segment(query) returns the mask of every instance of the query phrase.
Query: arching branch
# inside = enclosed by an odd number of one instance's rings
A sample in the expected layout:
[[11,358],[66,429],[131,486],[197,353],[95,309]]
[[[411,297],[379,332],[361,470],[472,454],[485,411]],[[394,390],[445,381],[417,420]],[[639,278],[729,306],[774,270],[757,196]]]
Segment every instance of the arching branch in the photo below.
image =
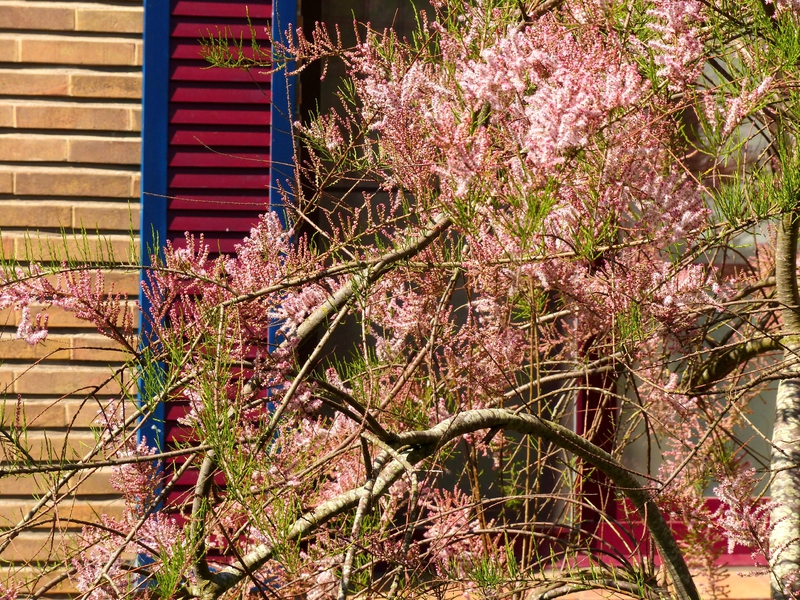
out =
[[[643,487],[629,471],[608,453],[570,430],[556,423],[504,409],[481,409],[463,412],[427,430],[407,432],[398,435],[394,447],[405,462],[415,465],[434,454],[438,449],[458,437],[481,430],[499,428],[542,438],[574,454],[605,474],[632,503],[640,516],[646,524],[671,577],[679,600],[699,600],[699,596],[681,552],[667,523],[651,496],[651,492]],[[387,493],[392,485],[407,471],[401,461],[383,452],[375,460],[376,465],[387,464],[375,477],[370,491],[366,485],[341,494],[299,517],[288,532],[284,541],[299,540],[339,514],[355,508],[366,493],[377,499]],[[265,543],[244,556],[241,561],[213,574],[204,589],[193,588],[186,590],[184,597],[195,597],[204,600],[213,600],[243,581],[247,572],[259,569],[273,557],[277,544]]]

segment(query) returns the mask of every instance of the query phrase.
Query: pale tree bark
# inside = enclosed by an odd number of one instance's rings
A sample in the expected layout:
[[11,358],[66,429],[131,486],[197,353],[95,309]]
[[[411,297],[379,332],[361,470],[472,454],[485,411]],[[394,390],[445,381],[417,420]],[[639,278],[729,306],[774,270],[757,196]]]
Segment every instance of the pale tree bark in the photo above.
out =
[[800,589],[800,583],[797,579],[800,572],[800,470],[797,466],[800,462],[800,378],[795,364],[800,348],[800,303],[797,280],[797,250],[799,217],[795,211],[783,217],[779,227],[776,260],[776,275],[777,297],[781,306],[785,347],[784,358],[787,364],[787,378],[780,381],[777,394],[771,463],[773,478],[771,486],[771,496],[776,505],[771,514],[771,521],[774,525],[770,535],[770,567],[772,575],[772,600],[783,600],[794,597]]

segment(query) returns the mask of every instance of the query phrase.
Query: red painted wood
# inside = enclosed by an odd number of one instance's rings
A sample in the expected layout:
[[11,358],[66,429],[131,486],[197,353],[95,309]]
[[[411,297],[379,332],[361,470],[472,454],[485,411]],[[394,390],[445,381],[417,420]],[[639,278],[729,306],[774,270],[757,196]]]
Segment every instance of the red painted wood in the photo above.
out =
[[[202,35],[194,38],[176,38],[170,41],[170,58],[176,60],[198,60],[207,65],[206,61],[202,54],[202,45],[200,41],[203,37]],[[258,57],[260,61],[265,62],[267,58],[263,55],[269,51],[269,43],[260,41],[258,46],[261,46],[261,55]],[[249,58],[253,58],[253,54],[252,46],[248,44],[242,46],[242,53]],[[269,74],[264,77],[269,80]],[[255,69],[256,73],[259,70]]]
[[268,148],[270,140],[269,128],[257,128],[252,127],[235,131],[229,125],[227,131],[221,131],[213,127],[204,128],[181,126],[183,127],[169,127],[169,145],[174,146],[206,146],[212,149],[219,146],[240,147],[251,147]]
[[193,432],[192,428],[177,425],[167,429],[165,433],[165,438],[168,443],[174,444],[190,442],[193,440]]
[[202,47],[199,42],[193,43],[186,42],[184,43],[177,43],[173,40],[170,45],[170,60],[184,60],[201,61],[206,64],[208,64],[202,53]]
[[169,119],[170,124],[207,124],[219,126],[224,125],[246,125],[269,126],[270,112],[264,109],[251,110],[225,105],[208,105],[177,105],[171,109]]
[[271,4],[265,3],[225,2],[199,2],[180,0],[174,3],[172,11],[173,16],[229,17],[245,22],[247,15],[251,20],[260,19],[269,19],[271,15]]
[[168,199],[168,211],[179,210],[200,210],[211,209],[223,211],[253,210],[264,212],[270,204],[266,190],[261,196],[255,195],[231,195],[229,191],[208,193],[198,190],[179,195]]
[[[235,252],[236,246],[241,244],[244,236],[248,232],[238,232],[232,236],[228,237],[209,235],[204,236],[204,240],[211,254],[231,254]],[[174,232],[174,235],[168,235],[172,240],[172,244],[176,249],[185,248],[186,244],[185,238],[182,232]]]
[[[185,504],[191,504],[192,500],[192,488],[183,485],[181,489],[175,489],[166,495],[165,504],[170,512],[176,510],[176,507],[179,507]],[[173,514],[172,513],[171,517],[186,523],[186,520]]]
[[[244,41],[243,53],[252,57],[250,28],[245,24],[248,10],[256,36],[265,49],[269,48],[265,26],[272,11],[269,2],[247,3],[242,1],[172,0],[170,54],[168,200],[167,217],[167,236],[176,248],[186,247],[185,232],[195,235],[202,233],[212,255],[220,253],[232,254],[268,206],[270,125],[269,113],[271,76],[256,69],[248,71],[206,68],[207,63],[202,56],[200,38],[225,32]],[[180,443],[193,441],[190,429],[176,422],[187,410],[187,402],[178,401],[166,404],[165,433],[168,449]],[[197,472],[188,470],[166,500],[168,506],[178,507],[191,500]],[[173,474],[185,459],[167,461],[166,471]],[[217,483],[224,486],[224,479],[218,478]]]
[[221,149],[218,154],[200,151],[194,151],[174,150],[169,153],[169,167],[208,167],[248,169],[261,169],[267,172],[269,155],[267,150],[260,152],[246,152],[239,148],[235,148],[229,153],[222,153]]
[[173,63],[170,69],[170,81],[208,81],[241,82],[250,83],[255,81],[260,82],[265,84],[269,82],[269,76],[261,73],[256,70],[246,70],[240,69],[209,67],[206,62],[192,61],[191,65],[188,61],[181,61],[181,63]]
[[217,189],[221,190],[238,189],[266,190],[269,185],[269,175],[266,171],[262,174],[239,174],[199,172],[195,171],[187,173],[173,173],[168,174],[169,195],[174,195],[170,193],[176,188],[183,189]]
[[178,418],[182,418],[188,412],[188,402],[182,401],[171,401],[166,406],[164,415],[166,420],[176,421]]
[[170,102],[200,103],[204,104],[211,103],[242,104],[248,105],[256,104],[263,105],[266,111],[270,101],[270,94],[267,88],[259,89],[253,85],[239,84],[236,88],[231,84],[225,87],[208,84],[178,85],[174,83],[170,85]]
[[[649,552],[652,546],[650,537],[641,519],[637,514],[631,502],[625,498],[616,502],[614,515],[618,523],[623,525],[625,529],[633,539],[620,537],[620,529],[618,525],[612,526],[605,524],[598,534],[608,546],[619,549],[624,548],[636,548],[643,554]],[[727,544],[723,543],[716,546],[723,552],[715,564],[733,566],[753,566],[754,560],[749,549],[736,543],[731,554],[727,554]],[[679,540],[687,533],[685,527],[666,517],[673,532]],[[704,500],[707,507],[713,514],[720,508],[721,502],[718,498],[709,497]],[[766,565],[767,561],[763,555],[758,554],[755,558],[755,562]],[[655,565],[663,564],[660,557],[655,553]],[[761,497],[758,502],[765,503],[770,501],[770,497]]]
[[257,41],[269,41],[269,35],[267,29],[264,25],[258,25],[254,24],[252,30],[239,19],[229,19],[227,23],[218,18],[185,17],[179,20],[173,19],[170,38],[187,38],[192,40],[211,37],[218,38],[221,33],[230,40],[241,40],[244,45],[248,45],[254,35]]
[[240,216],[235,215],[224,216],[211,211],[201,213],[197,215],[185,214],[172,214],[168,219],[168,230],[181,232],[190,231],[219,232],[248,232],[258,219],[259,213],[242,212]]
[[[177,484],[178,488],[189,489],[187,488],[193,487],[197,480],[197,476],[196,472],[188,471],[180,476],[177,480]],[[225,483],[224,476],[221,474],[215,476],[214,481],[222,486]]]

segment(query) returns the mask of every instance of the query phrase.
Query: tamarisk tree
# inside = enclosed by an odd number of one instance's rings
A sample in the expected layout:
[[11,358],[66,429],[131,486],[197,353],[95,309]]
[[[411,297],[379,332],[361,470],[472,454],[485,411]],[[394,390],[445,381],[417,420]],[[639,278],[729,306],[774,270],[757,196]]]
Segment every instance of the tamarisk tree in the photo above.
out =
[[[796,597],[800,590],[800,378],[797,361],[800,320],[796,262],[800,155],[797,146],[800,30],[796,3],[785,0],[547,0],[435,0],[410,38],[356,24],[357,44],[348,48],[322,25],[273,46],[264,64],[218,39],[205,48],[213,64],[270,69],[282,61],[342,61],[347,72],[336,109],[294,126],[304,156],[285,188],[286,223],[266,212],[233,256],[210,257],[201,237],[165,250],[142,284],[153,310],[141,316],[152,332],[143,347],[89,265],[62,267],[6,265],[0,289],[0,307],[22,311],[18,335],[35,345],[47,336],[45,317],[30,315],[30,304],[67,308],[128,349],[143,390],[139,411],[122,410],[135,388],[101,414],[97,444],[83,459],[33,463],[18,425],[4,428],[4,482],[31,472],[53,472],[52,485],[26,517],[0,535],[0,549],[60,500],[73,478],[111,464],[126,507],[123,517],[87,526],[64,556],[54,557],[86,598],[414,598],[463,592],[470,597],[553,598],[578,590],[604,589],[638,598],[700,598],[692,576],[705,575],[704,596],[720,597],[725,550],[744,545],[769,575],[774,599]],[[158,403],[189,402],[182,424],[193,436],[169,450],[134,434]],[[778,389],[774,431],[761,432],[771,457],[750,449],[743,431],[761,394]],[[197,481],[180,501],[162,504],[189,469]],[[721,501],[711,510],[704,494],[713,492]],[[767,484],[771,501],[758,497]]]

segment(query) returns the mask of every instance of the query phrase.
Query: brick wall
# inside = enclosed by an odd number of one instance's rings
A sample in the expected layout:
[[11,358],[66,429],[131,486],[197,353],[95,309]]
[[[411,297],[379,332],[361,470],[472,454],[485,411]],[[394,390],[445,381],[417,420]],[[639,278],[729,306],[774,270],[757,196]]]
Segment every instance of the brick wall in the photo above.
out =
[[[59,260],[58,252],[48,249],[62,246],[62,228],[74,253],[83,243],[72,234],[86,228],[91,243],[99,234],[120,260],[129,258],[131,228],[138,227],[139,171],[141,114],[142,2],[97,2],[0,0],[0,230],[4,255],[21,259],[30,247],[48,259]],[[65,448],[69,457],[80,455],[95,441],[90,426],[99,408],[114,390],[108,389],[91,400],[73,391],[105,381],[124,358],[120,351],[86,324],[64,313],[51,311],[50,336],[45,344],[33,347],[13,338],[18,315],[10,310],[0,316],[0,391],[6,400],[5,423],[14,418],[17,395],[21,395],[31,451],[39,459]],[[119,515],[120,507],[109,485],[109,473],[101,469],[82,480],[58,512],[46,511],[34,531],[21,534],[0,557],[0,584],[13,573],[18,577],[43,573],[43,565],[31,561],[47,561],[52,549],[67,543],[61,532],[81,529],[71,519],[92,521],[100,511]],[[34,504],[34,497],[49,485],[46,476],[0,479],[0,529],[15,523]],[[108,279],[133,302],[138,290],[138,272],[108,272]],[[50,589],[51,597],[71,591],[68,580]],[[0,463],[5,458],[0,444]]]

